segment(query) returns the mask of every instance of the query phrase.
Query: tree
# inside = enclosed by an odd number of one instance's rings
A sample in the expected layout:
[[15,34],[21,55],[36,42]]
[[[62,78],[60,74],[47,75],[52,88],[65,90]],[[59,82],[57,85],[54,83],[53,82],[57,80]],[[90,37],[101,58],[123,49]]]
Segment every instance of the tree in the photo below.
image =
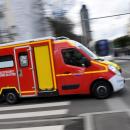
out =
[[54,32],[57,37],[64,36],[77,41],[81,42],[81,36],[77,36],[77,35],[73,33],[74,24],[67,18],[65,17],[60,18],[62,17],[58,18],[60,19],[56,19],[48,18],[52,27],[53,27]]
[[130,46],[130,37],[126,35],[127,36],[124,36],[117,38],[114,40],[113,39],[113,44],[115,48],[120,47],[122,48],[123,46],[123,48],[129,46]]

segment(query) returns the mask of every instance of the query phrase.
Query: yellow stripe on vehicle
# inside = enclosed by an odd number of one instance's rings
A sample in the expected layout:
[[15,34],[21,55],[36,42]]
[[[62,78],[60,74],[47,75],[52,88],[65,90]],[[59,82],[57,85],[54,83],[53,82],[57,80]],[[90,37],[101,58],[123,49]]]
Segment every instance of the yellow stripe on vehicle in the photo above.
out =
[[19,42],[13,45],[9,45],[1,46],[0,49],[8,48],[13,47],[25,46],[30,45],[41,43],[48,43],[52,41],[50,40],[38,40],[40,41],[35,41],[25,42],[21,43]]
[[54,90],[58,89],[55,87],[57,86],[56,83],[55,71],[54,62],[53,56],[53,52],[51,44],[51,40],[49,43],[50,57],[52,70],[52,74],[54,85]]
[[21,91],[22,94],[28,93],[32,93],[36,91]]
[[5,86],[7,87],[2,87],[0,91],[0,95],[1,95],[3,90],[14,89],[15,89],[18,94],[19,94],[19,92],[16,87]]
[[90,71],[78,73],[74,73],[64,74],[58,74],[56,75],[57,77],[64,76],[74,75],[79,74],[87,74],[100,73],[108,72],[108,67],[105,65],[104,65],[101,63],[95,61],[91,61],[92,63],[97,64],[104,67],[104,69],[102,70]]

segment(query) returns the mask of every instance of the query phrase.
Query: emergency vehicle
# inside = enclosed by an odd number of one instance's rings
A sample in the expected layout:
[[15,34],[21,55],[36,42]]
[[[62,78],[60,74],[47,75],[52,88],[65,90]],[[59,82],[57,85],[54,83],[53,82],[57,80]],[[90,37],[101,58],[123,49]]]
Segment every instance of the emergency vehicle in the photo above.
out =
[[81,44],[75,41],[69,39],[63,38],[59,38],[50,37],[46,38],[35,39],[26,41],[17,42],[2,44],[0,46],[0,94],[2,99],[3,97],[7,103],[13,104],[17,102],[19,98],[25,97],[44,96],[70,95],[75,94],[89,94],[93,95],[97,98],[103,99],[109,97],[113,93],[124,88],[124,79],[117,68],[107,63],[99,61],[95,59],[91,56],[91,51]]

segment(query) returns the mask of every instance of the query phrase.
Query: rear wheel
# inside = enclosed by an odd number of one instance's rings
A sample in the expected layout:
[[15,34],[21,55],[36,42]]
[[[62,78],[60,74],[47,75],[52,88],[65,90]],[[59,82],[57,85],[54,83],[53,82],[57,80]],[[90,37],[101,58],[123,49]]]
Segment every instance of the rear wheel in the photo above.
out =
[[111,95],[112,91],[112,88],[109,82],[103,81],[98,81],[94,83],[92,87],[92,93],[95,97],[99,99],[103,99],[107,98]]
[[14,104],[17,103],[19,98],[16,92],[6,92],[5,94],[5,98],[6,102],[10,104]]
[[0,97],[0,102],[3,102],[4,100],[4,96],[2,94]]

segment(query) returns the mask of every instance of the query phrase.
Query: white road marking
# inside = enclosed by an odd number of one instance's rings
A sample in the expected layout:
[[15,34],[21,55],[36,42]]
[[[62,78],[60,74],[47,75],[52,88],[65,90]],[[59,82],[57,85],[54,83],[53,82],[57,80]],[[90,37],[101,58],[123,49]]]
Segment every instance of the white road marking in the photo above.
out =
[[125,78],[126,82],[128,80],[130,80],[130,78]]
[[67,114],[68,113],[68,109],[60,109],[62,110],[57,110],[45,111],[31,112],[19,113],[15,113],[11,114],[13,113],[9,114],[0,114],[0,119],[7,119],[20,118],[33,117],[48,116],[52,115],[50,116],[55,115],[60,115]]
[[119,97],[115,97],[107,99],[106,99],[105,103],[108,105],[109,111],[94,112],[80,114],[79,116],[81,117],[84,116],[82,117],[91,115],[104,114],[108,114],[120,112],[130,112],[130,109],[128,105]]
[[84,129],[87,130],[94,130],[93,117],[91,114],[88,114],[84,119]]
[[115,113],[126,112],[130,112],[130,109],[126,109],[122,110],[116,110],[108,111],[96,112],[84,113],[79,115],[79,117],[84,117],[90,115],[96,115],[100,114],[98,115],[103,114],[110,114]]
[[11,129],[3,129],[6,130],[64,130],[64,125],[58,125],[54,126],[47,126],[37,127],[23,128],[19,128],[13,129],[15,128]]
[[127,59],[123,60],[119,59],[116,59],[115,62],[119,63],[123,63],[129,61]]
[[62,102],[48,103],[39,104],[27,105],[13,106],[4,107],[0,107],[0,111],[14,110],[26,109],[39,108],[46,107],[50,107],[61,106],[70,105],[70,101],[65,101],[67,102]]
[[72,120],[81,119],[84,117],[78,117],[80,116],[76,117],[68,117],[58,118],[52,119],[54,118],[50,119],[44,119],[36,120],[32,120],[18,121],[8,121],[2,122],[4,121],[0,122],[0,125],[3,125],[8,124],[6,125],[13,124],[18,124],[23,123],[21,124],[25,123],[23,124],[32,123],[39,123],[46,122],[50,122],[54,121],[52,122],[57,121],[65,121]]
[[93,116],[96,115],[110,114],[116,113],[127,112],[130,118],[130,109],[126,109],[124,110],[118,110],[108,111],[98,112],[84,113],[79,115],[79,117],[84,117],[84,126],[85,130],[94,130],[95,128],[93,122]]

